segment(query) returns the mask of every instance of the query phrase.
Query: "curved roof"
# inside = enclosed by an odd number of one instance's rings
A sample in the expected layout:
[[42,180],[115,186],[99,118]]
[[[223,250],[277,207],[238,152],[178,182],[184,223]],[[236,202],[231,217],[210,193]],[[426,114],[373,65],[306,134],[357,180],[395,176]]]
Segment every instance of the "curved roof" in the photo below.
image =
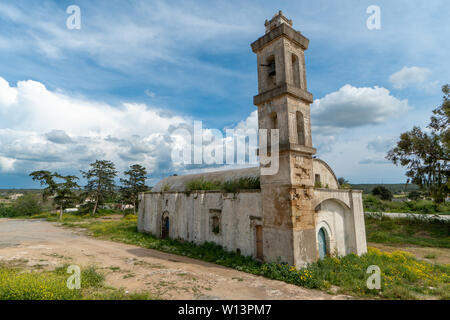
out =
[[[179,176],[170,176],[165,178],[161,180],[152,188],[151,192],[161,192],[165,191],[172,192],[182,192],[186,191],[186,184],[193,180],[200,180],[224,182],[226,181],[233,180],[245,177],[253,177],[255,178],[260,176],[260,167],[252,167],[250,168],[228,170],[209,172]],[[331,168],[322,160],[315,158],[317,159],[313,159],[316,163],[320,163],[327,169],[328,169],[337,184],[337,180],[335,175]]]

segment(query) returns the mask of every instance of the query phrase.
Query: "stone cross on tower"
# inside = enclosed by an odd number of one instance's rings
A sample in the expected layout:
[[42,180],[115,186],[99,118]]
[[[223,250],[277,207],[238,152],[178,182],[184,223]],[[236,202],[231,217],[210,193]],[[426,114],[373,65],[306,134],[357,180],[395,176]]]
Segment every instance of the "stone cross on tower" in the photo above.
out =
[[266,34],[251,44],[253,52],[257,54],[258,74],[258,94],[254,98],[254,103],[258,108],[259,129],[279,129],[279,171],[274,175],[261,175],[261,193],[263,213],[263,255],[265,261],[276,261],[279,257],[283,261],[298,267],[317,260],[317,250],[315,230],[315,213],[313,205],[313,189],[312,156],[316,150],[312,147],[310,117],[310,105],[313,101],[312,94],[307,91],[304,51],[308,48],[309,40],[292,28],[292,21],[287,19],[280,10],[271,20],[265,22]]

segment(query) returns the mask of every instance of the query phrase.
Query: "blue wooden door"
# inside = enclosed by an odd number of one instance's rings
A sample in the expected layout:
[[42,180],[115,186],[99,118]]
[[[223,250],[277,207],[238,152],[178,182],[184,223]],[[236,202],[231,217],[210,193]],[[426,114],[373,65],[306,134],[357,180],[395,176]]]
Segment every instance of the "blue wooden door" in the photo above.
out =
[[319,254],[319,258],[321,259],[325,257],[326,255],[327,250],[326,249],[326,239],[325,232],[322,227],[319,231],[318,236]]

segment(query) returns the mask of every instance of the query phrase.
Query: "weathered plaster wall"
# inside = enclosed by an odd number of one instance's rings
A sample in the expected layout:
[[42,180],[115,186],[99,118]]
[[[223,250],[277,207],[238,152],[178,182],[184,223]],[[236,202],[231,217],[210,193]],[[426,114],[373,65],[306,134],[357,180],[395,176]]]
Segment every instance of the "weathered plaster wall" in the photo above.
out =
[[328,243],[328,252],[332,254],[345,255],[350,253],[363,254],[367,252],[364,216],[362,204],[362,192],[357,190],[331,189],[314,189],[314,201],[317,213],[316,222],[316,237],[321,227],[325,229]]
[[[255,225],[262,225],[261,195],[259,191],[246,191],[235,194],[210,191],[191,192],[193,193],[175,192],[158,192],[142,194],[139,215],[139,231],[150,233],[158,237],[161,237],[161,223],[163,214],[169,214],[170,226],[169,234],[170,238],[187,240],[199,244],[207,241],[216,243],[231,251],[240,250],[243,255],[256,256]],[[211,223],[213,216],[218,216],[220,221],[220,234],[214,234]]]
[[336,177],[334,173],[330,167],[323,161],[319,159],[314,159],[313,164],[313,172],[315,176],[316,174],[320,175],[320,181],[323,188],[330,189],[338,189],[339,185]]

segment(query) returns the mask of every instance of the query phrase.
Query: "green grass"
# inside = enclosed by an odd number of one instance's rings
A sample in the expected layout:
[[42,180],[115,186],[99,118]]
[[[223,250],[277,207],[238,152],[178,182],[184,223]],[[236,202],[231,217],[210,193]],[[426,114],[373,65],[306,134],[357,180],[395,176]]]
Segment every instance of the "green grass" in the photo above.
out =
[[5,265],[3,263],[0,267],[0,300],[68,300],[95,299],[99,297],[106,299],[110,297],[125,299],[129,298],[124,291],[105,286],[104,281],[104,276],[96,271],[95,267],[90,267],[82,269],[81,276],[81,289],[76,289],[72,290],[67,287],[67,280],[70,275],[66,273],[67,266],[63,266],[51,271],[34,270],[30,272],[16,266]]
[[[99,209],[94,217],[89,213],[63,213],[63,218],[62,222],[81,222],[86,220],[91,219],[102,217],[106,217],[110,215],[114,215],[118,214],[123,216],[124,212],[119,210]],[[46,219],[47,221],[54,222],[60,221],[59,218],[59,213],[47,212],[31,215],[16,216],[10,217],[16,219]],[[126,215],[126,217],[130,216],[130,215]],[[130,218],[133,219],[135,218]]]
[[367,241],[372,242],[383,243],[410,244],[429,247],[435,247],[450,248],[450,223],[448,222],[436,220],[426,221],[422,219],[404,218],[394,218],[384,217],[380,218],[367,216],[365,217]]
[[[218,264],[238,270],[305,287],[327,290],[333,285],[339,286],[339,292],[361,297],[395,299],[411,299],[429,296],[436,298],[449,299],[450,288],[448,284],[450,280],[450,267],[431,264],[424,261],[419,261],[406,253],[401,252],[387,253],[371,248],[367,254],[360,256],[352,254],[340,258],[328,257],[299,270],[286,264],[280,263],[262,263],[250,257],[246,257],[233,252],[227,252],[221,247],[213,243],[206,243],[201,245],[169,239],[159,239],[147,234],[137,232],[136,221],[123,220],[119,221],[99,221],[74,224],[67,222],[63,225],[68,226],[85,227],[92,236],[140,246],[189,257]],[[368,276],[366,270],[371,265],[378,265],[382,271],[382,287],[380,291],[367,289],[366,283]]]
[[433,201],[429,200],[405,201],[397,202],[380,200],[378,197],[368,194],[370,195],[363,195],[363,200],[364,210],[368,212],[388,212],[409,213],[430,214],[434,214],[445,215],[450,214],[450,203],[435,204]]
[[61,266],[51,271],[35,270],[30,271],[11,263],[6,264],[4,263],[0,265],[0,300],[148,300],[158,298],[147,293],[132,293],[128,294],[122,289],[118,289],[105,285],[105,279],[104,275],[98,272],[96,268],[92,266],[81,269],[81,288],[72,290],[67,287],[67,281],[70,276],[67,272],[68,265]]
[[229,180],[222,183],[218,181],[210,181],[202,179],[192,180],[186,183],[186,191],[203,190],[220,190],[231,193],[236,193],[241,190],[256,189],[260,189],[260,179],[257,177],[254,178],[250,177],[244,177],[239,179]]

